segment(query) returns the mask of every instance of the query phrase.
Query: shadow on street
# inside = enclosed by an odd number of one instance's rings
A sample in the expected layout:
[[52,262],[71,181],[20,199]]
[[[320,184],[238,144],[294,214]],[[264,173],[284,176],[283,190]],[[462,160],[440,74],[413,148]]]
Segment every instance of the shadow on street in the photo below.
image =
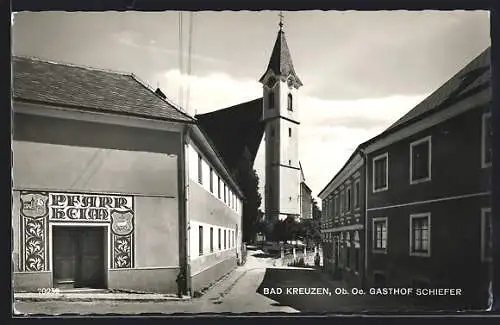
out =
[[411,295],[404,296],[400,295],[388,295],[360,294],[358,289],[346,288],[342,282],[329,279],[327,275],[319,270],[309,269],[272,268],[267,270],[261,284],[256,292],[275,301],[272,306],[287,306],[306,313],[324,313],[328,312],[347,313],[435,313],[447,311],[458,311],[457,305],[453,306],[453,302],[448,296],[447,304],[443,304],[433,299]]

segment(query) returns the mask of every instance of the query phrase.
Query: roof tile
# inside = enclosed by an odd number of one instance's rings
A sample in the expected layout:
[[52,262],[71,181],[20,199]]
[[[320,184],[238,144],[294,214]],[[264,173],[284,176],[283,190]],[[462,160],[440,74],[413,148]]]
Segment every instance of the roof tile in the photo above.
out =
[[49,62],[37,59],[20,57],[13,57],[13,97],[17,99],[73,107],[84,110],[97,110],[129,115],[141,116],[146,118],[170,120],[184,122],[193,122],[194,119],[154,93],[150,88],[138,80],[134,75],[100,70],[66,64]]

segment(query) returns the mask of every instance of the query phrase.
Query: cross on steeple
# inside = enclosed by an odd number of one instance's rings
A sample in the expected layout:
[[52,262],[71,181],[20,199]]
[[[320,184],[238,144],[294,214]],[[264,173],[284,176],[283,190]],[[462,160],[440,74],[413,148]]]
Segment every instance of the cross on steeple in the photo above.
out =
[[284,16],[282,11],[280,11],[279,14],[280,19],[279,23],[280,31],[282,30],[283,26],[283,20]]

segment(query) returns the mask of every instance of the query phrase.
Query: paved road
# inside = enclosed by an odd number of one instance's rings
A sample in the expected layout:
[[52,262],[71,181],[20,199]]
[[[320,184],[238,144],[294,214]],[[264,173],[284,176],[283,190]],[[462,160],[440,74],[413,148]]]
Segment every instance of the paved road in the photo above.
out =
[[[204,313],[268,313],[277,312],[286,313],[307,312],[320,313],[331,312],[335,313],[378,312],[398,311],[402,312],[419,311],[437,308],[434,306],[415,306],[415,297],[393,296],[355,295],[344,287],[342,283],[330,280],[324,273],[314,269],[284,268],[274,267],[276,260],[258,251],[249,251],[250,255],[245,265],[236,269],[228,278],[210,289],[200,298],[189,301],[125,302],[102,301],[94,302],[56,302],[52,301],[38,302],[17,302],[14,307],[22,314],[46,314],[53,315],[70,314],[149,314]],[[316,288],[316,292],[321,294],[314,294],[309,288]],[[281,289],[281,294],[276,293]],[[347,290],[347,295],[342,289]]]

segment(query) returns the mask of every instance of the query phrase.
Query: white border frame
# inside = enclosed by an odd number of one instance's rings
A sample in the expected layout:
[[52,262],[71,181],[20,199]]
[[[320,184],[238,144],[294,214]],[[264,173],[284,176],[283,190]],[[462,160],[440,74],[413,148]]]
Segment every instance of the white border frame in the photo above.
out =
[[486,120],[487,118],[491,118],[491,112],[487,112],[482,114],[481,133],[481,168],[487,168],[492,166],[492,162],[487,163],[485,162],[486,150],[486,145],[485,141],[486,137]]
[[[409,169],[409,179],[410,185],[422,183],[427,182],[432,180],[432,137],[430,135],[410,143],[409,150],[410,150]],[[429,143],[428,144],[428,176],[424,178],[413,180],[413,148],[425,142]]]
[[[376,193],[388,190],[389,186],[389,157],[388,152],[386,152],[373,158],[372,159],[372,193]],[[385,158],[386,160],[386,186],[378,189],[375,188],[375,162]]]
[[[389,241],[388,217],[376,217],[372,218],[372,253],[383,254],[387,254],[388,251]],[[386,247],[387,248],[383,249],[376,248],[375,242],[376,236],[375,223],[381,221],[385,222],[386,228]]]
[[[110,223],[103,223],[69,222],[49,222],[48,234],[49,254],[49,258],[48,269],[52,274],[51,280],[53,288],[55,286],[54,275],[54,269],[53,246],[53,227],[59,227],[57,226],[68,227],[106,227],[105,231],[107,232],[106,239],[105,247],[106,255],[104,259],[105,261],[104,269],[105,273],[105,287],[108,288],[109,276],[109,271],[114,270],[112,267],[112,257],[111,253],[112,245],[112,235],[110,229]],[[125,268],[120,270],[129,270],[134,268]],[[134,247],[133,248],[135,254],[135,243],[133,243]],[[134,226],[134,233],[135,231],[135,224]]]
[[493,260],[493,256],[489,256],[489,257],[485,256],[485,247],[487,244],[485,241],[485,233],[486,217],[486,213],[490,213],[491,223],[492,223],[491,207],[486,207],[488,208],[482,208],[481,211],[481,238],[480,242],[481,246],[481,262],[492,262]]
[[[429,212],[425,212],[427,213],[422,213],[410,214],[409,223],[410,221],[409,228],[409,255],[411,256],[422,257],[431,257],[432,239],[431,241],[432,235],[432,230],[431,213]],[[427,218],[428,220],[428,226],[429,230],[428,239],[428,251],[424,253],[425,252],[414,252],[413,249],[414,249],[413,244],[413,219],[417,219],[420,218]]]

